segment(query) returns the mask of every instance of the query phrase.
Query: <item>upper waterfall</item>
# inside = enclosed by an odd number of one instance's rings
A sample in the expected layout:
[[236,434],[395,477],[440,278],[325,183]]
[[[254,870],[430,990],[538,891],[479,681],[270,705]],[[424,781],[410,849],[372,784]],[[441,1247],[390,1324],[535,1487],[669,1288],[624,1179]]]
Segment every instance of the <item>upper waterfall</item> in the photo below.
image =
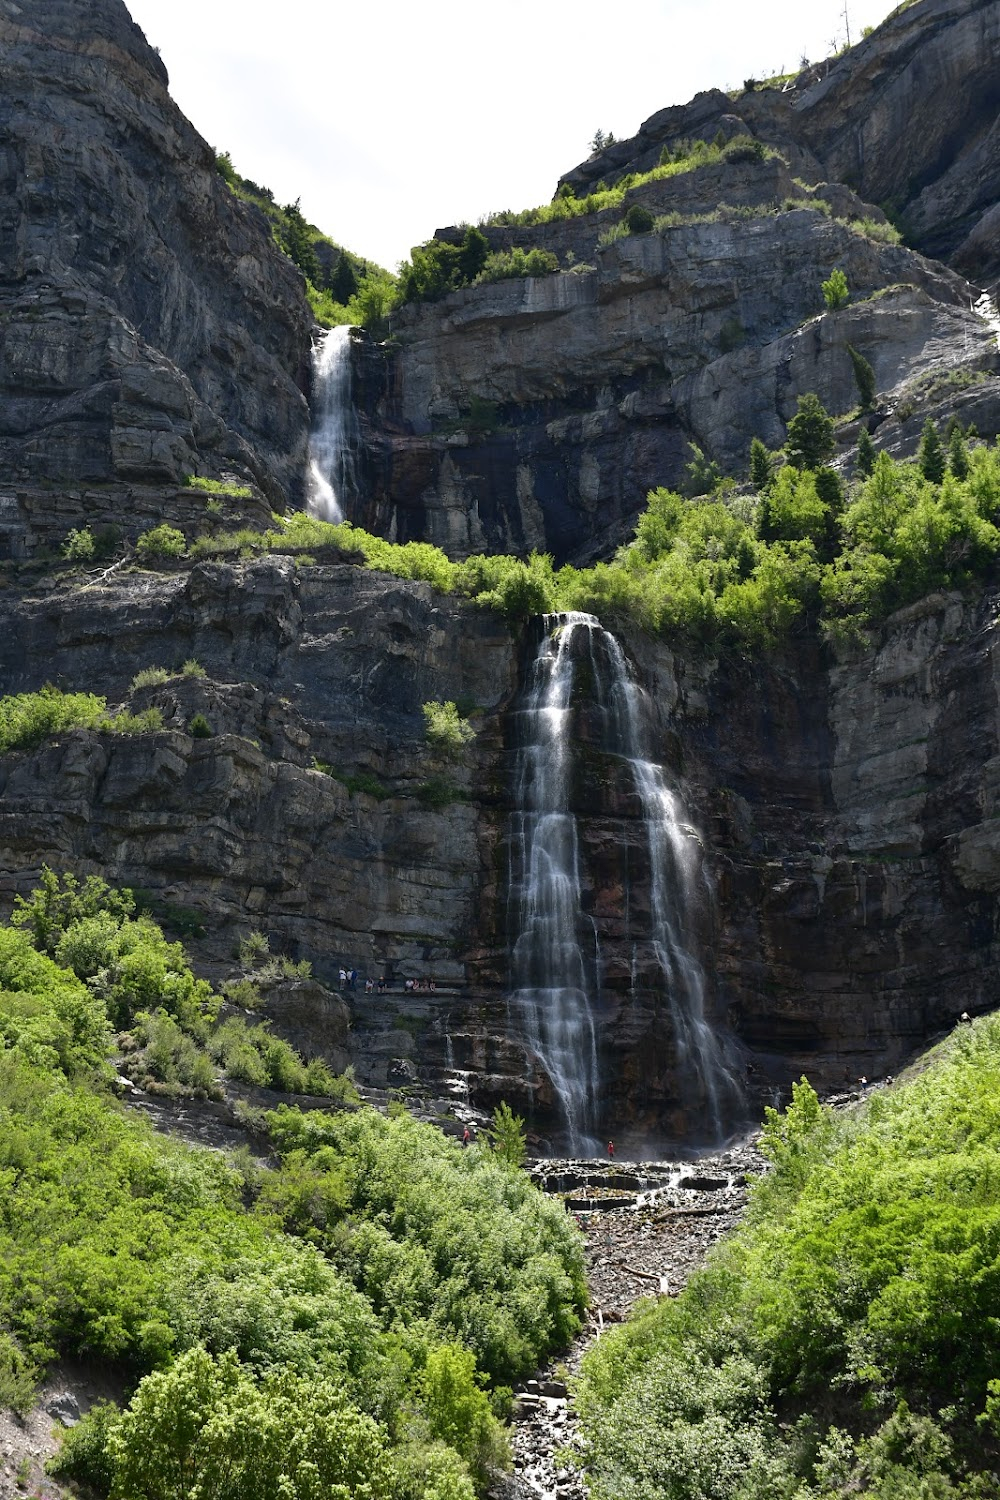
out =
[[341,325],[328,330],[313,347],[313,417],[307,473],[307,501],[309,513],[331,523],[344,520],[344,502],[354,483],[355,418],[351,402],[350,325]]

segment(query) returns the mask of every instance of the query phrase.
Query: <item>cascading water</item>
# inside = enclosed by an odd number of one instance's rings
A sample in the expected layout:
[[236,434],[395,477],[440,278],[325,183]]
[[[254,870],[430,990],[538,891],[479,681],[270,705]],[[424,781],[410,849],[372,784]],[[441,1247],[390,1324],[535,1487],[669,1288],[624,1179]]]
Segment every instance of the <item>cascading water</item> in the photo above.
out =
[[351,401],[350,326],[332,327],[313,348],[313,426],[310,438],[307,477],[307,501],[309,513],[329,522],[340,522],[344,516],[343,502],[354,484],[355,419]]
[[572,640],[579,627],[591,629],[598,624],[591,615],[565,614],[545,617],[546,632],[534,662],[518,716],[518,748],[515,773],[517,798],[512,830],[511,907],[516,935],[512,952],[513,1003],[522,1013],[528,1042],[556,1090],[572,1153],[592,1150],[598,1083],[596,1036],[591,1000],[598,986],[599,958],[594,927],[583,920],[576,821],[570,809],[571,774],[570,705],[573,682]]
[[[600,750],[625,762],[642,810],[650,873],[650,919],[646,941],[665,992],[674,1037],[680,1092],[701,1119],[703,1135],[719,1140],[741,1112],[743,1090],[707,1017],[708,979],[697,954],[698,919],[711,899],[698,839],[688,824],[681,799],[668,785],[662,768],[648,755],[649,704],[618,641],[591,615],[565,614],[545,617],[546,631],[531,669],[519,714],[515,812],[512,825],[511,904],[514,928],[512,1001],[522,1013],[528,1043],[556,1090],[572,1152],[593,1149],[601,1093],[595,1015],[601,988],[600,955],[595,927],[583,911],[577,825],[570,806],[573,748],[571,709],[576,658],[586,655],[600,730]],[[637,946],[633,945],[632,992],[637,988]],[[582,631],[587,639],[584,654],[575,647]]]
[[743,1099],[740,1081],[706,1015],[707,977],[691,937],[697,926],[697,907],[710,900],[698,836],[689,825],[681,798],[668,787],[662,767],[647,756],[646,729],[652,716],[645,696],[617,639],[599,625],[592,637],[592,652],[598,645],[609,661],[610,689],[606,695],[600,690],[605,677],[595,660],[594,681],[598,685],[599,703],[609,729],[607,748],[628,760],[643,810],[650,864],[651,939],[658,967],[662,975],[676,1040],[678,1064],[683,1086],[705,1116],[709,1135],[716,1140],[726,1135],[726,1127],[741,1110]]

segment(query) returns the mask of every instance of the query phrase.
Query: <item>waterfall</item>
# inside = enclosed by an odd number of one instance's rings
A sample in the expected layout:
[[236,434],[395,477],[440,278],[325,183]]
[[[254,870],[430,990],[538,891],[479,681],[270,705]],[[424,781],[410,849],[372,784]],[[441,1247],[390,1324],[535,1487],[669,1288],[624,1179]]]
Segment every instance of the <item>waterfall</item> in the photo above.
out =
[[689,823],[682,800],[668,785],[662,766],[648,756],[646,738],[651,716],[649,702],[616,638],[598,626],[600,644],[609,661],[610,690],[606,696],[600,691],[604,678],[595,661],[594,680],[598,684],[599,702],[609,729],[607,748],[623,755],[628,761],[642,808],[650,861],[651,941],[663,982],[676,1042],[678,1067],[683,1085],[705,1116],[711,1137],[721,1140],[743,1104],[742,1085],[707,1017],[708,980],[692,937],[697,928],[698,908],[712,899],[705,873],[700,839]]
[[351,399],[350,326],[339,325],[324,333],[313,348],[313,424],[310,438],[307,477],[307,501],[309,514],[330,522],[340,522],[344,517],[343,502],[354,485],[354,458],[355,422]]
[[[595,927],[583,910],[577,823],[571,809],[573,746],[571,715],[576,640],[584,634],[603,751],[624,762],[641,807],[650,874],[650,921],[647,941],[660,976],[675,1042],[678,1077],[683,1096],[702,1118],[706,1134],[719,1140],[742,1110],[742,1085],[707,1017],[709,982],[696,948],[699,918],[711,901],[700,841],[688,821],[683,803],[646,745],[651,707],[618,641],[591,615],[572,613],[545,617],[545,634],[531,669],[517,718],[516,802],[511,841],[511,909],[514,925],[512,1001],[521,1012],[529,1045],[551,1081],[559,1101],[572,1152],[592,1148],[601,1090],[594,1011],[601,994],[600,955]],[[633,944],[632,993],[636,988],[636,950]]]
[[511,907],[516,935],[512,951],[513,1003],[522,1013],[529,1044],[555,1088],[573,1154],[592,1150],[598,1085],[596,1036],[592,1006],[597,984],[599,959],[593,925],[585,923],[582,909],[576,820],[570,809],[571,778],[570,707],[573,682],[572,638],[581,626],[591,631],[598,623],[591,615],[567,614],[545,617],[546,632],[534,661],[518,715],[518,748],[515,767],[516,805],[512,828]]

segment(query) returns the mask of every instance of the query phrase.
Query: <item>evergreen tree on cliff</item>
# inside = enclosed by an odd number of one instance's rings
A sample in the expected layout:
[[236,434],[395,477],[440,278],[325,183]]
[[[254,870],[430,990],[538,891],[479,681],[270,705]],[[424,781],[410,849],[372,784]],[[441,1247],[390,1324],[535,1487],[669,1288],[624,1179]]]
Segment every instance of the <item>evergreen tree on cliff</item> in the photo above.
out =
[[798,398],[798,408],[788,427],[785,448],[789,464],[798,469],[816,469],[825,464],[834,454],[836,445],[834,423],[815,393],[808,393]]

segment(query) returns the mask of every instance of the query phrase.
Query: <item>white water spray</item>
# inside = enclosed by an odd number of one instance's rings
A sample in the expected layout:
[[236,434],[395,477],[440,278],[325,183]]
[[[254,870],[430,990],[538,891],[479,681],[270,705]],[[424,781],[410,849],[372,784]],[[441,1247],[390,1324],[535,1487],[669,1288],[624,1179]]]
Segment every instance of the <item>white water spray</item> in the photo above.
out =
[[567,614],[545,617],[546,633],[533,665],[518,718],[519,744],[516,763],[516,809],[512,829],[511,904],[516,933],[512,958],[513,984],[512,1003],[521,1010],[529,1043],[556,1090],[573,1155],[593,1151],[598,1081],[596,1038],[592,1006],[597,980],[598,957],[592,924],[585,924],[582,908],[576,821],[570,809],[571,776],[570,705],[573,681],[572,638],[580,626],[591,629],[598,623],[591,615]]
[[[663,768],[646,754],[646,726],[651,719],[649,702],[616,638],[599,626],[599,643],[610,663],[610,691],[601,703],[610,729],[608,749],[623,755],[629,763],[643,810],[650,861],[651,943],[663,981],[676,1042],[678,1070],[683,1086],[706,1118],[712,1138],[721,1139],[742,1104],[742,1087],[707,1016],[708,979],[692,938],[697,926],[697,907],[711,899],[702,861],[702,846],[678,794],[668,787]],[[594,678],[599,690],[604,678],[595,661]]]
[[972,311],[986,322],[997,339],[997,346],[1000,350],[1000,311],[995,300],[987,291],[983,291],[975,304],[973,304]]
[[351,399],[350,327],[342,324],[327,331],[313,348],[313,428],[310,438],[307,477],[307,502],[309,514],[330,522],[341,522],[344,517],[343,503],[354,481],[355,422]]
[[[678,1077],[683,1094],[715,1140],[742,1111],[741,1083],[707,1017],[709,984],[694,941],[700,910],[711,898],[703,867],[701,843],[688,822],[681,798],[668,785],[662,768],[646,752],[646,725],[651,721],[650,704],[618,642],[593,616],[573,613],[546,617],[546,633],[533,664],[520,711],[516,779],[517,810],[512,825],[511,908],[515,923],[512,1002],[521,1010],[529,1043],[556,1091],[573,1153],[591,1149],[599,1113],[600,1077],[594,1015],[602,981],[596,931],[583,912],[576,819],[570,809],[572,777],[571,701],[574,677],[574,640],[585,631],[594,693],[602,724],[602,749],[627,763],[641,805],[650,866],[650,928],[647,940],[662,981],[676,1047]],[[632,990],[636,988],[638,964],[634,946]]]

